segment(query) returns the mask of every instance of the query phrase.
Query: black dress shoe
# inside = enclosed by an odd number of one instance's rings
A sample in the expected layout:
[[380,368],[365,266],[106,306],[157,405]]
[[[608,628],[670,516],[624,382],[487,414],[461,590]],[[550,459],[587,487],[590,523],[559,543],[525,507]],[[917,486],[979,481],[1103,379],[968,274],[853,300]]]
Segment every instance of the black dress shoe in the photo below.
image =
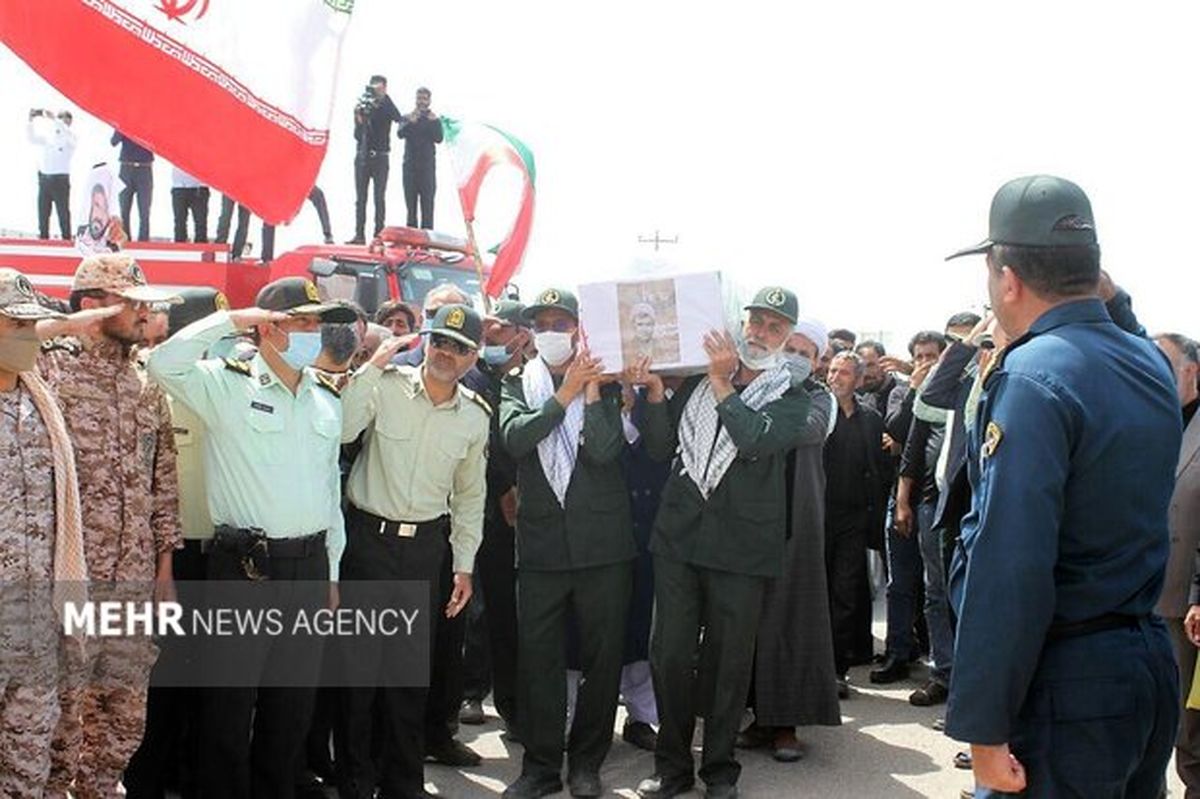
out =
[[640,722],[627,719],[623,727],[622,739],[638,748],[652,752],[656,750],[657,740],[657,734],[652,726],[644,722]]
[[603,792],[601,782],[598,774],[593,772],[587,773],[582,772],[568,776],[568,788],[571,796],[580,799],[601,796]]
[[848,680],[848,673],[837,678],[837,695],[840,700],[845,700],[849,698],[851,694],[850,686]]
[[346,241],[345,244],[350,245],[362,245],[366,243],[364,237],[355,237]]
[[451,738],[445,742],[426,746],[426,758],[441,764],[454,767],[472,767],[481,765],[483,757],[456,739]]
[[713,799],[737,799],[738,795],[738,790],[736,784],[719,784],[706,787],[705,795]]
[[482,704],[479,700],[473,700],[469,699],[464,701],[459,713],[459,720],[462,724],[473,725],[481,725],[485,723],[486,719]]
[[948,697],[948,689],[940,683],[931,680],[926,685],[912,693],[909,698],[910,704],[921,707],[926,707],[945,703]]
[[889,656],[879,668],[871,670],[869,674],[869,679],[872,684],[889,684],[906,679],[909,675],[909,665],[896,657]]
[[522,774],[517,780],[506,788],[502,795],[503,799],[537,799],[541,797],[560,792],[563,786],[560,778],[556,776],[537,776]]
[[670,779],[655,775],[640,782],[635,792],[643,799],[666,799],[690,791],[694,784],[694,779],[683,777]]

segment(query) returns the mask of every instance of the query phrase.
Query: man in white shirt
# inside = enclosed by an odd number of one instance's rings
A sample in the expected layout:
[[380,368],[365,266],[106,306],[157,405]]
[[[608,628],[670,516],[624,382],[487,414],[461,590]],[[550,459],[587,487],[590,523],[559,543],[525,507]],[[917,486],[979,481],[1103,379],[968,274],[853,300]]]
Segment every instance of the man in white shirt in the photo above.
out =
[[189,211],[192,216],[195,236],[190,240],[199,243],[207,243],[207,224],[210,189],[196,178],[175,166],[172,172],[172,205],[174,221],[174,241],[180,243],[189,242],[187,222]]
[[39,164],[38,178],[39,186],[37,203],[38,207],[39,239],[49,239],[49,223],[52,204],[56,209],[61,236],[65,240],[71,240],[69,204],[70,185],[69,181],[70,164],[76,145],[76,136],[70,129],[72,114],[64,109],[57,114],[45,109],[31,109],[28,122],[27,131],[30,142],[42,148]]

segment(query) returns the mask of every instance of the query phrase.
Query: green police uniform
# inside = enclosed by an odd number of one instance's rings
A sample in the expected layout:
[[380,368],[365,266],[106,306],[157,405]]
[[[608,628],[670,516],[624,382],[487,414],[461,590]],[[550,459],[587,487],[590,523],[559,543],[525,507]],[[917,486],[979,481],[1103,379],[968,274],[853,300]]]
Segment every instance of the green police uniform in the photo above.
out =
[[[501,391],[500,427],[502,443],[518,464],[517,482],[520,499],[517,522],[518,598],[518,667],[517,712],[525,752],[521,782],[510,788],[509,796],[541,795],[559,783],[563,749],[562,724],[566,714],[565,631],[569,611],[579,623],[584,681],[580,689],[575,719],[567,750],[570,777],[596,776],[611,744],[617,702],[627,610],[632,588],[632,562],[636,555],[627,493],[619,461],[624,444],[619,386],[605,386],[598,401],[585,405],[575,460],[561,504],[545,472],[538,445],[565,432],[568,413],[553,396],[538,405],[527,399],[525,375],[507,377]],[[528,318],[551,306],[576,314],[574,297],[565,291],[547,290],[526,313]],[[546,368],[532,361],[525,370]],[[522,792],[532,784],[538,792]]]
[[[809,413],[809,398],[802,387],[794,387],[754,411],[737,392],[716,403],[717,429],[727,431],[737,454],[706,497],[684,465],[683,457],[676,457],[664,489],[650,544],[654,557],[656,611],[650,654],[660,718],[656,763],[657,786],[643,783],[638,792],[646,796],[668,796],[688,790],[694,781],[691,745],[697,713],[705,715],[705,739],[700,775],[712,791],[736,784],[740,771],[733,749],[754,662],[754,643],[766,580],[781,573],[786,535],[785,458],[798,443]],[[669,402],[647,403],[643,434],[651,456],[665,461],[677,451],[681,421],[694,394],[706,388],[706,376],[688,379]],[[760,292],[747,308],[768,310],[792,321],[796,318],[796,297],[784,288],[771,287]],[[696,650],[701,628],[704,632],[704,651],[696,674]],[[710,444],[700,443],[706,453],[717,450],[716,440]]]

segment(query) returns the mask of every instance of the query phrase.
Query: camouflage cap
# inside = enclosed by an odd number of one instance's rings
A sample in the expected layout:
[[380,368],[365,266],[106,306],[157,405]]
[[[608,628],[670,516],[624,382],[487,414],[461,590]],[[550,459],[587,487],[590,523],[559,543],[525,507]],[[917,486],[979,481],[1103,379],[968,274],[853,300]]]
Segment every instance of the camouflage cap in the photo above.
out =
[[438,335],[450,338],[475,349],[479,348],[483,331],[482,320],[478,312],[469,306],[458,304],[453,304],[440,307],[433,318],[430,328],[422,331],[422,335]]
[[135,259],[128,255],[116,254],[92,255],[84,259],[76,270],[71,291],[101,290],[135,302],[154,303],[158,302],[177,303],[182,302],[182,298],[172,291],[147,285],[145,275]]
[[0,269],[0,314],[12,319],[34,321],[44,319],[63,318],[63,314],[41,305],[31,283],[27,277],[15,269],[5,267]]
[[768,286],[758,290],[750,304],[744,306],[744,310],[756,309],[770,311],[783,317],[795,325],[798,319],[798,300],[795,293],[781,286]]

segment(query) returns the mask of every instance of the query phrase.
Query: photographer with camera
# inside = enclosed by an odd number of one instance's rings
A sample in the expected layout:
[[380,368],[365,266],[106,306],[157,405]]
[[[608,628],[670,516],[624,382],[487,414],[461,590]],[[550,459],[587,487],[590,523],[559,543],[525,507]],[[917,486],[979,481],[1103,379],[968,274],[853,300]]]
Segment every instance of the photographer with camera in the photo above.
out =
[[419,228],[433,229],[433,202],[436,189],[435,156],[435,145],[443,140],[443,130],[440,119],[430,108],[431,93],[428,88],[421,87],[416,90],[416,107],[401,120],[397,132],[398,137],[407,141],[403,163],[403,185],[407,210],[407,227],[418,227],[418,203],[420,210]]
[[384,227],[386,189],[388,177],[391,122],[402,122],[403,117],[387,94],[387,79],[381,75],[373,75],[356,104],[354,111],[355,128],[354,134],[357,145],[355,161],[356,211],[355,236],[347,244],[366,244],[365,233],[366,207],[368,184],[374,182],[374,236]]

